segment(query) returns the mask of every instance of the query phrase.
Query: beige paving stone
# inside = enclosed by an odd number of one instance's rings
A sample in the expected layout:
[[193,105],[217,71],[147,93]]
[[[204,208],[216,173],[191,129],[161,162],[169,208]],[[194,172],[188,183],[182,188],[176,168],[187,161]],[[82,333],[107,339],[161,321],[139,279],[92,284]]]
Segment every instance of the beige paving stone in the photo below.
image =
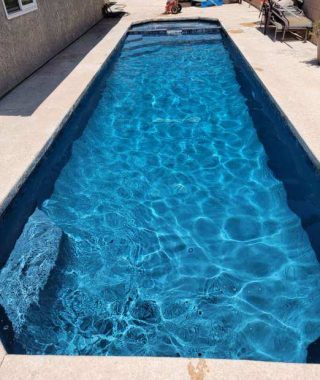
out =
[[91,380],[211,380],[308,380],[319,379],[320,369],[318,365],[286,364],[246,361],[204,359],[162,358],[116,357],[72,357],[50,356],[23,356],[7,355],[0,369],[0,380]]

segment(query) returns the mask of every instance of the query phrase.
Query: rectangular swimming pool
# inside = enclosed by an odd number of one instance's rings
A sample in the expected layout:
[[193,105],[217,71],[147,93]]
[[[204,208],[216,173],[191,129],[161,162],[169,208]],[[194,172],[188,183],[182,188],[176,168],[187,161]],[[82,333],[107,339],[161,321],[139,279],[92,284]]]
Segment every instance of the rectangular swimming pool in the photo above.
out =
[[34,354],[166,356],[246,359],[294,362],[317,361],[309,347],[320,335],[320,180],[316,170],[291,132],[285,120],[218,23],[184,21],[180,23],[149,23],[133,27],[116,55],[104,70],[77,109],[52,147],[2,218],[0,224],[2,268],[0,275],[1,335],[8,352]]

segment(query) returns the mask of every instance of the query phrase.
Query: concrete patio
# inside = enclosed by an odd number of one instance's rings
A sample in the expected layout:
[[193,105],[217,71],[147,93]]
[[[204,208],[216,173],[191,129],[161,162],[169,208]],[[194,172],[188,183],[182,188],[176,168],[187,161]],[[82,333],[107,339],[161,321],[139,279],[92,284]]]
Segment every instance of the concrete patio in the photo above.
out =
[[[164,2],[157,0],[124,0],[129,15],[116,22],[112,20],[104,20],[17,87],[0,101],[0,149],[1,153],[0,172],[0,213],[6,208],[32,170],[50,145],[68,117],[100,70],[103,64],[117,46],[132,23],[148,20],[167,19],[174,19],[173,16],[163,16]],[[319,105],[320,85],[320,67],[315,63],[316,47],[310,43],[292,40],[286,43],[274,42],[257,28],[258,11],[244,3],[206,9],[196,8],[184,8],[183,13],[176,18],[202,18],[219,19],[279,107],[287,116],[295,133],[316,165],[320,165],[320,145],[318,136],[320,131],[320,109]],[[0,345],[0,379],[94,379],[190,379],[194,380],[215,379],[318,379],[320,375],[320,365],[251,362],[243,361],[149,358],[29,356],[7,355]]]

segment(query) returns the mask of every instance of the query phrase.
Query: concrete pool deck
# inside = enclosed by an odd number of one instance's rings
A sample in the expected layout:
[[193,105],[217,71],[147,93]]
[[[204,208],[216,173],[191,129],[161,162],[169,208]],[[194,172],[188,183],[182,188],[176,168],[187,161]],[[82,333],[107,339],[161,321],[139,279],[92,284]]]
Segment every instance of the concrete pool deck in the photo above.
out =
[[106,380],[243,380],[274,380],[278,379],[285,380],[306,380],[319,379],[319,370],[317,365],[267,363],[263,362],[202,359],[131,357],[72,357],[50,356],[7,356],[0,369],[0,380],[7,380]]
[[[258,11],[245,3],[241,5],[235,4],[210,9],[192,8],[185,8],[179,17],[162,16],[164,1],[156,0],[124,0],[129,15],[118,22],[111,20],[104,20],[20,85],[0,101],[0,213],[4,210],[55,137],[74,108],[108,57],[114,50],[132,23],[147,20],[203,17],[220,20],[222,24],[279,106],[289,119],[295,132],[316,164],[320,164],[320,143],[318,138],[320,130],[320,67],[315,64],[316,47],[310,43],[305,44],[293,40],[287,43],[274,42],[257,30]],[[93,357],[27,356],[9,355],[0,346],[0,379],[126,379],[189,379],[193,380],[214,379],[320,379],[320,366],[314,365],[214,360],[146,358]]]

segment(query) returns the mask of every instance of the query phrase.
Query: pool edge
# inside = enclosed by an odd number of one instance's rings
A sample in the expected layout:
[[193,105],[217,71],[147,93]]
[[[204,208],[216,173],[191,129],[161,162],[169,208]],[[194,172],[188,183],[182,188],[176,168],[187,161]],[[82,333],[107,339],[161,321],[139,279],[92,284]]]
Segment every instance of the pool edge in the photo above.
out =
[[[196,380],[221,379],[225,380],[244,379],[264,380],[269,379],[306,379],[311,380],[319,378],[320,366],[313,364],[297,364],[277,363],[242,360],[207,359],[173,358],[139,357],[120,357],[75,356],[71,357],[61,356],[13,356],[6,356],[0,368],[0,376],[2,380],[44,379],[49,380],[66,379],[71,380],[103,379],[132,380],[136,379],[169,380],[183,380],[187,379]],[[33,377],[26,377],[27,372]]]

